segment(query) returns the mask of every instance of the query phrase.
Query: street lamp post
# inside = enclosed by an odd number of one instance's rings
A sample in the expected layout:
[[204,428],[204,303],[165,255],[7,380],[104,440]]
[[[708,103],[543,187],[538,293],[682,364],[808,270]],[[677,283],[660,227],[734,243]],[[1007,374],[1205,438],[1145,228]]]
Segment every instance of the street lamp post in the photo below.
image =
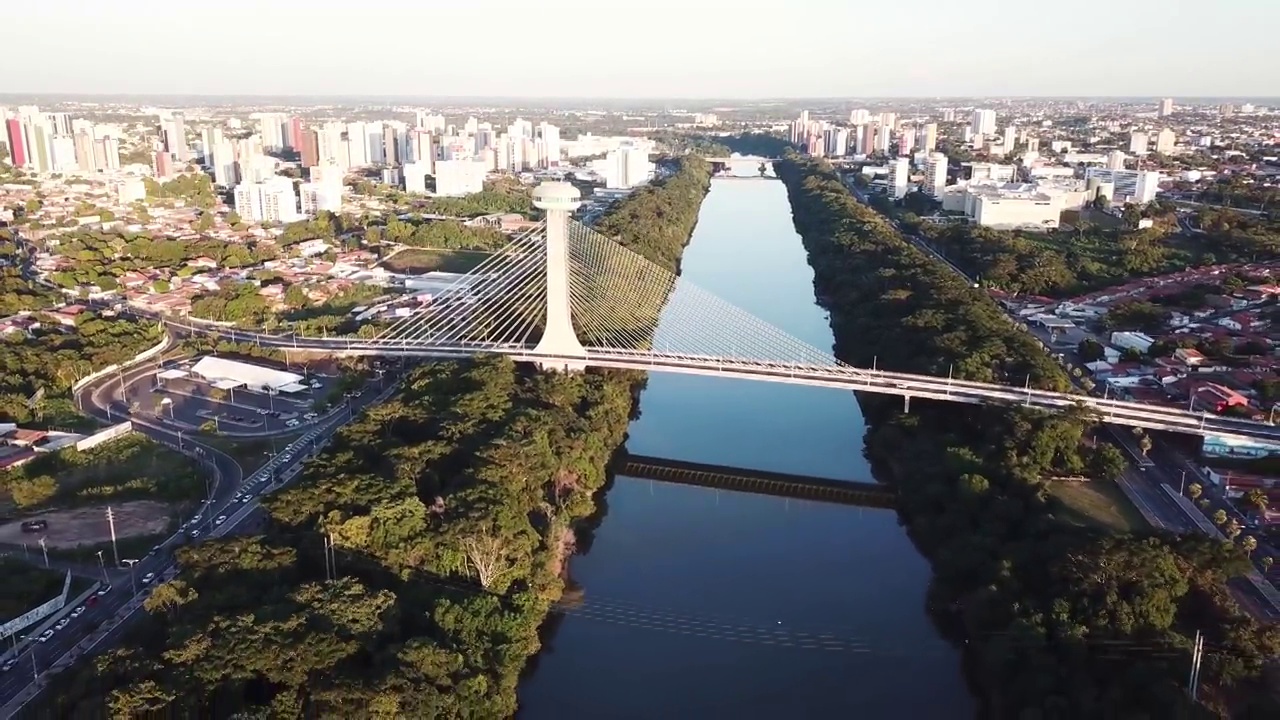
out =
[[99,560],[100,570],[102,574],[104,584],[108,584],[108,578],[107,574],[105,570],[105,564],[102,550],[97,551],[97,556]]
[[1186,476],[1186,471],[1185,469],[1181,471],[1181,478],[1179,494],[1181,495],[1184,493]]
[[39,541],[43,554],[44,563],[47,569],[50,565],[47,550],[46,537],[41,537]]
[[135,573],[134,566],[140,561],[137,559],[126,559],[121,561],[128,566],[130,571],[131,591],[132,595],[136,596],[137,592],[136,587]]

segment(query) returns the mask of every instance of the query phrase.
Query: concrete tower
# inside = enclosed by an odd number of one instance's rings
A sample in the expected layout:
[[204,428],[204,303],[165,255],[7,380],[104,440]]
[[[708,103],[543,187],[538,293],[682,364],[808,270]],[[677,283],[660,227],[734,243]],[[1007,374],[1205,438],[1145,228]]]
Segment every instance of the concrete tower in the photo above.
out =
[[568,271],[567,226],[571,213],[580,206],[580,194],[577,188],[566,182],[542,182],[533,192],[533,204],[546,212],[547,306],[545,328],[541,339],[532,353],[557,357],[557,359],[539,364],[545,369],[571,370],[584,368],[586,363],[572,362],[568,358],[586,358],[586,351],[576,336],[572,323]]

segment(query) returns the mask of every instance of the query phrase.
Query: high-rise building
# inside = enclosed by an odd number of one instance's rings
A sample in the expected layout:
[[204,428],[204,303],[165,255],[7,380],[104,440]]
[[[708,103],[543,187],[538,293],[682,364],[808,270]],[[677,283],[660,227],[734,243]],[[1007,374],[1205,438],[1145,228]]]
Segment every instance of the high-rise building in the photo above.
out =
[[153,169],[154,175],[157,180],[163,180],[172,176],[174,172],[173,167],[174,163],[172,154],[168,151],[164,150],[160,150],[154,154],[153,163]]
[[301,156],[301,165],[306,168],[314,167],[320,163],[319,134],[314,128],[307,128],[302,131],[300,144],[298,148]]
[[286,115],[279,113],[254,113],[250,117],[258,120],[260,133],[264,149],[270,151],[278,151],[285,148],[285,126],[290,121]]
[[51,138],[50,143],[51,171],[59,173],[65,173],[74,171],[78,169],[75,143],[73,137],[66,135],[56,135]]
[[940,197],[946,185],[948,160],[945,154],[934,152],[929,154],[926,164],[926,174],[924,192],[934,197]]
[[313,218],[321,211],[336,213],[341,212],[342,202],[342,185],[340,181],[313,182],[303,183],[299,185],[299,192],[302,216]]
[[426,193],[426,186],[425,182],[426,176],[431,174],[429,164],[426,160],[407,163],[402,166],[402,175],[405,191],[409,193]]
[[51,112],[46,114],[48,121],[54,135],[72,135],[74,131],[69,113],[63,112]]
[[942,122],[955,122],[955,109],[951,108],[946,108],[942,110]]
[[78,168],[85,172],[92,172],[99,169],[95,160],[93,136],[87,132],[81,131],[73,135],[75,161]]
[[267,222],[286,223],[298,220],[298,202],[291,179],[277,176],[260,183],[243,183],[236,186],[233,192],[236,213],[246,222],[257,223]]
[[483,161],[466,160],[443,160],[435,163],[436,194],[447,196],[460,196],[479,192],[483,190],[483,185],[487,170]]
[[876,133],[875,146],[875,151],[883,154],[888,155],[890,149],[891,137],[890,126],[882,124],[875,128]]
[[549,168],[559,165],[561,156],[560,149],[560,139],[559,128],[544,121],[539,124],[535,137],[536,146],[538,154],[537,158],[538,166],[542,168]]
[[971,129],[974,135],[979,136],[993,135],[996,131],[997,116],[995,110],[983,109],[974,109],[972,116]]
[[900,199],[906,195],[909,178],[909,160],[905,157],[899,157],[889,162],[888,185],[888,195],[894,199]]
[[383,162],[388,165],[395,166],[402,164],[403,160],[400,156],[399,152],[400,142],[400,129],[389,123],[383,126],[382,130]]
[[865,124],[857,127],[858,136],[857,149],[857,154],[868,156],[874,154],[876,147],[876,136],[877,134],[875,125]]
[[905,127],[898,135],[897,154],[901,156],[909,156],[914,148],[914,142],[916,134],[914,130]]
[[616,149],[609,152],[606,157],[606,188],[631,188],[646,183],[652,175],[654,168],[653,163],[649,161],[648,149],[629,142],[625,142]]
[[998,182],[1012,182],[1014,175],[1014,166],[991,163],[975,162],[970,165],[970,182],[987,181]]
[[870,120],[870,112],[865,109],[856,109],[851,111],[849,120],[850,124],[855,126],[867,124]]
[[1015,125],[1007,125],[1004,131],[1002,145],[1004,154],[1009,154],[1015,151],[1016,141],[1017,131]]
[[302,147],[303,137],[303,126],[301,117],[294,116],[287,119],[287,130],[285,139],[287,147],[294,151],[300,151]]
[[169,119],[161,122],[161,135],[164,146],[164,150],[170,153],[177,162],[185,162],[190,159],[186,138],[185,119],[183,112],[173,112]]
[[1113,185],[1117,197],[1111,197],[1114,202],[1118,196],[1125,196],[1130,202],[1139,203],[1148,203],[1155,199],[1160,179],[1160,173],[1152,171],[1144,171],[1088,167],[1085,174],[1086,181],[1092,180]]
[[25,168],[29,163],[24,128],[21,120],[17,118],[6,118],[5,122],[7,145],[9,150],[10,162],[14,167]]
[[1156,146],[1156,152],[1163,155],[1171,154],[1174,150],[1176,143],[1176,134],[1171,130],[1166,128],[1157,133]]
[[879,120],[880,124],[893,130],[897,130],[897,117],[896,113],[890,112],[881,112]]
[[1107,156],[1106,167],[1111,170],[1117,170],[1124,169],[1127,157],[1123,151],[1117,149],[1109,152]]
[[1172,115],[1174,110],[1174,102],[1172,98],[1165,98],[1160,101],[1158,112],[1158,117],[1166,117]]
[[441,115],[436,115],[430,114],[424,111],[417,111],[415,121],[416,128],[425,130],[429,133],[442,133],[446,128],[446,119]]
[[931,153],[935,151],[937,146],[937,123],[927,123],[919,127],[917,144],[924,152]]
[[346,137],[344,143],[346,149],[347,167],[359,167],[369,164],[368,155],[368,135],[365,122],[355,122],[346,124]]
[[1133,132],[1130,137],[1129,152],[1135,155],[1145,155],[1148,151],[1148,135],[1144,132]]
[[112,171],[120,169],[119,139],[110,135],[94,141],[95,164],[99,171]]

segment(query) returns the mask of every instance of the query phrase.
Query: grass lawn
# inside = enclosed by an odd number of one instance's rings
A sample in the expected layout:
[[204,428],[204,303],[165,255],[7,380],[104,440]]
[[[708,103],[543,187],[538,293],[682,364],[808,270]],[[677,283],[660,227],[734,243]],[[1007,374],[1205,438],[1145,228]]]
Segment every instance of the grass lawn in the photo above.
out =
[[469,272],[492,254],[482,251],[421,248],[410,248],[395,254],[381,264],[388,270],[399,273],[425,273],[435,271],[459,273]]
[[1127,532],[1145,529],[1149,527],[1145,520],[1113,481],[1095,481],[1091,482],[1050,482],[1049,493],[1058,503],[1055,513],[1058,517],[1074,524],[1092,526],[1111,532]]

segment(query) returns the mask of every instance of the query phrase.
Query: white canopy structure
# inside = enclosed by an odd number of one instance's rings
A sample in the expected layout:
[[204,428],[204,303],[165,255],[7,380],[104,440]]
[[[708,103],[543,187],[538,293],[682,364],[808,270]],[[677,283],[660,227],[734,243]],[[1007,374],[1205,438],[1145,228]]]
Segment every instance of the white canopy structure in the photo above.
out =
[[198,361],[191,369],[191,373],[220,388],[246,387],[251,390],[273,393],[282,392],[295,392],[305,387],[301,383],[303,376],[293,373],[213,356],[206,356]]

